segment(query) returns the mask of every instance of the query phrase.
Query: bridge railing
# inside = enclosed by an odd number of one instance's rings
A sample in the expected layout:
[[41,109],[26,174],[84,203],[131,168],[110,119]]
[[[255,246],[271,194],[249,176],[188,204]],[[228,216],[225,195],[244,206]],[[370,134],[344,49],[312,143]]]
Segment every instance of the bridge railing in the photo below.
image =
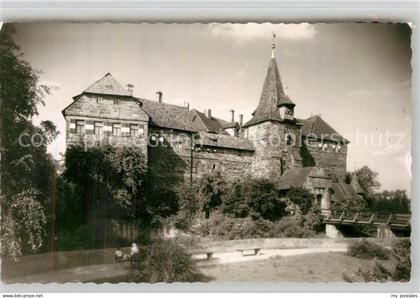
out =
[[344,224],[357,224],[380,225],[388,225],[392,227],[399,228],[409,228],[410,224],[411,214],[397,214],[383,213],[363,212],[359,212],[339,210],[332,210],[331,213],[324,218],[324,221],[329,223]]

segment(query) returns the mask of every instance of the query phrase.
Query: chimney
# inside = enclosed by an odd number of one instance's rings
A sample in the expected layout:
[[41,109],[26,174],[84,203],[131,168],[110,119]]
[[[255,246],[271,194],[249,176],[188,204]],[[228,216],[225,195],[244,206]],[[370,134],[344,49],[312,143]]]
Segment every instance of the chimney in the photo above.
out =
[[162,103],[162,101],[163,93],[161,91],[157,91],[156,93],[158,96],[158,102],[161,103]]
[[133,91],[134,85],[130,84],[127,84],[126,86],[127,88],[127,92],[128,90],[131,94],[132,95],[133,95]]
[[208,109],[207,112],[207,116],[210,120],[212,116],[211,113],[211,109]]
[[232,110],[230,110],[231,114],[231,122],[234,122],[234,116],[235,112],[232,108]]
[[243,125],[243,114],[239,114],[239,126],[242,127]]

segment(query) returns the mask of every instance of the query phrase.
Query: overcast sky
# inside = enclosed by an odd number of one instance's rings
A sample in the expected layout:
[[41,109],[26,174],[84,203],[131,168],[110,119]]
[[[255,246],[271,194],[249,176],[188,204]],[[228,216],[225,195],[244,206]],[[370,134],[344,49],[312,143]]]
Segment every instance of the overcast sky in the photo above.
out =
[[162,91],[165,102],[183,105],[185,100],[189,102],[191,107],[200,110],[210,108],[216,117],[230,119],[229,109],[234,109],[237,115],[243,112],[245,121],[249,120],[252,112],[258,104],[271,53],[272,32],[276,33],[276,57],[282,81],[288,95],[296,104],[295,112],[297,117],[306,118],[317,113],[340,133],[351,141],[347,163],[348,170],[367,165],[378,173],[384,189],[405,189],[410,193],[411,94],[411,66],[410,30],[407,26],[387,24],[277,24],[188,24],[182,25],[148,24],[20,24],[16,26],[15,40],[32,66],[41,71],[41,81],[55,87],[53,94],[45,99],[46,106],[39,109],[40,115],[36,120],[49,119],[56,123],[61,134],[49,149],[56,158],[65,150],[65,121],[60,111],[72,101],[72,96],[78,94],[109,71],[122,84],[133,83],[134,95],[145,98],[156,99],[156,91]]

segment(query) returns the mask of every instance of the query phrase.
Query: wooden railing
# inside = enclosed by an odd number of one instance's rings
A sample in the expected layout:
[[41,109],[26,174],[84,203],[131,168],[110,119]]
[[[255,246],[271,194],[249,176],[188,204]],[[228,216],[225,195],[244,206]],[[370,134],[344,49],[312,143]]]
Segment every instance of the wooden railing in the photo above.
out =
[[386,225],[392,228],[397,229],[410,229],[410,224],[411,214],[398,214],[380,213],[362,212],[340,211],[332,211],[331,214],[325,216],[323,221],[328,224],[359,225],[370,225],[379,226]]

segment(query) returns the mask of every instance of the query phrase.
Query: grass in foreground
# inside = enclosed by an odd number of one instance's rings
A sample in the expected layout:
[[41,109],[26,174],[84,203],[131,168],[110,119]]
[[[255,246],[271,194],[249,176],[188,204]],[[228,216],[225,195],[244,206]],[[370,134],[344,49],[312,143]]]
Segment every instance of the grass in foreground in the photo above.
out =
[[372,260],[364,260],[349,256],[344,253],[336,252],[330,252],[328,253],[316,253],[284,257],[279,257],[262,260],[216,265],[209,267],[201,268],[202,273],[218,282],[334,282],[347,281],[342,277],[348,274],[352,274],[360,268],[365,269],[369,269],[373,267],[375,262]]

